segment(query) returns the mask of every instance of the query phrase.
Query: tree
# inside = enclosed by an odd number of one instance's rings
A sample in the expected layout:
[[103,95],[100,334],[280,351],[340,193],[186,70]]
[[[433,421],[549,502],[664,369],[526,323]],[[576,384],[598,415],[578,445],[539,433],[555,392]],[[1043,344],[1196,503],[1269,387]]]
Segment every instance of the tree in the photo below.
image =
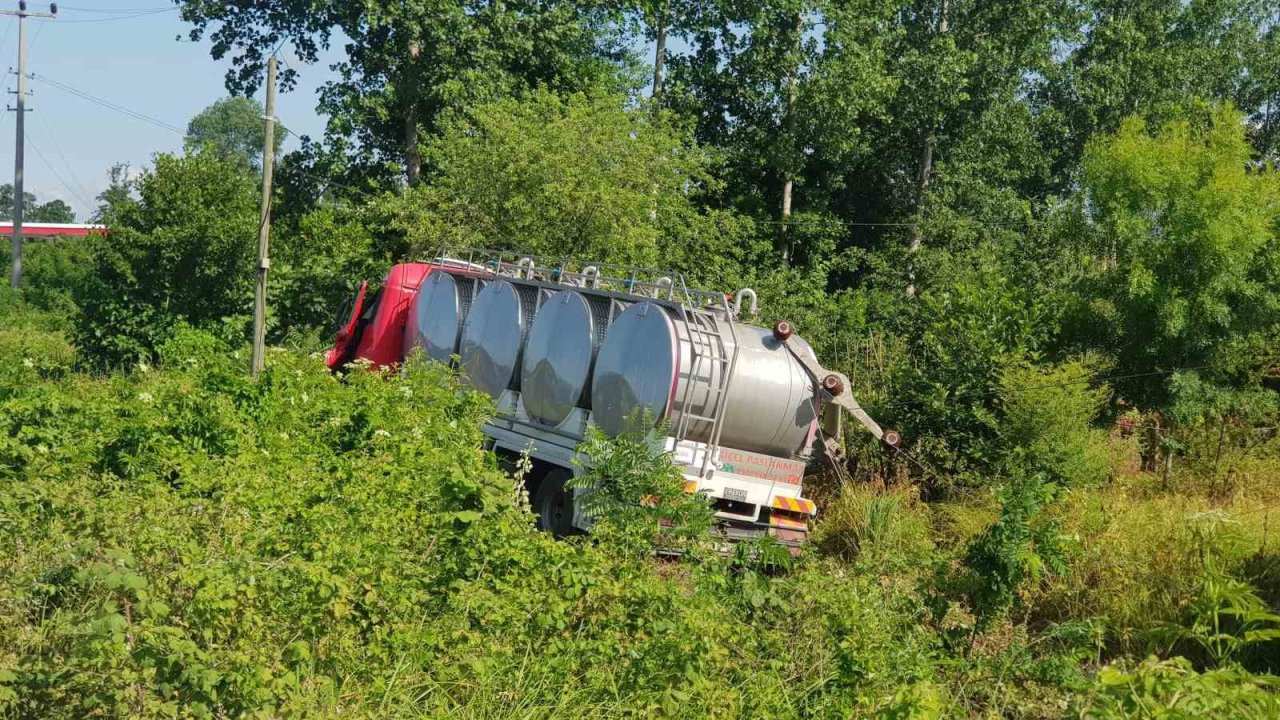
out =
[[[345,60],[334,66],[341,78],[323,87],[319,108],[331,118],[325,134],[333,152],[346,159],[349,173],[374,177],[384,185],[399,177],[415,186],[424,173],[421,150],[424,136],[435,132],[444,113],[468,107],[540,85],[564,92],[605,87],[620,89],[618,69],[631,58],[618,28],[621,11],[607,4],[587,4],[558,0],[513,0],[497,3],[475,0],[442,3],[424,0],[394,3],[362,1],[252,0],[231,5],[211,0],[190,0],[182,4],[182,17],[195,25],[190,34],[194,41],[210,35],[215,59],[232,56],[226,84],[235,92],[249,93],[258,85],[265,49],[289,42],[303,61],[316,61],[319,49],[328,47],[335,34],[348,38]],[[288,68],[281,75],[282,88],[289,89],[297,73]]]
[[1143,0],[1119,3],[1112,0],[1084,0],[1080,1],[1080,39],[1058,68],[1046,76],[1045,92],[1053,106],[1067,121],[1068,152],[1063,159],[1071,165],[1078,163],[1089,139],[1098,133],[1114,133],[1126,117],[1136,113],[1159,121],[1181,116],[1190,97],[1229,101],[1249,116],[1255,148],[1266,155],[1276,151],[1277,102],[1280,98],[1280,76],[1275,71],[1280,61],[1277,33],[1280,29],[1280,7],[1268,0],[1230,0],[1186,2],[1179,0]]
[[88,238],[92,270],[75,297],[83,312],[76,319],[76,344],[86,358],[99,363],[113,364],[151,357],[159,343],[179,321],[198,327],[217,328],[226,318],[248,313],[252,304],[253,265],[259,216],[259,182],[239,161],[208,152],[181,156],[157,154],[153,167],[136,180],[137,200],[113,206],[109,214],[110,234]]
[[[235,159],[250,167],[256,168],[260,167],[265,130],[263,117],[266,111],[256,99],[242,96],[233,96],[219,100],[205,108],[189,122],[184,143],[188,151],[209,149],[226,157]],[[275,149],[278,154],[288,132],[281,126],[275,136]]]
[[690,260],[708,267],[727,252],[697,252],[718,237],[717,229],[733,225],[731,217],[709,216],[697,211],[696,195],[710,182],[706,156],[666,114],[626,108],[622,97],[592,98],[579,94],[561,97],[544,89],[523,100],[508,99],[478,107],[468,116],[455,115],[446,123],[441,137],[428,146],[428,158],[439,169],[433,184],[416,189],[395,204],[405,213],[396,221],[419,248],[430,252],[441,246],[481,246],[517,249],[537,254],[581,257],[620,263],[671,266]]
[[131,169],[129,163],[115,163],[108,171],[109,185],[96,199],[101,203],[93,216],[97,222],[108,222],[117,213],[122,212],[125,207],[134,203],[132,193],[136,182],[131,176]]
[[[61,223],[75,223],[75,215],[70,206],[63,200],[57,199],[44,203],[39,203],[36,196],[32,193],[24,191],[24,219],[28,222]],[[13,184],[6,183],[0,186],[0,220],[13,221]]]
[[[1095,341],[1114,354],[1120,375],[1141,375],[1121,385],[1133,400],[1157,405],[1166,399],[1167,378],[1148,374],[1239,359],[1230,357],[1250,335],[1274,336],[1280,325],[1280,247],[1275,222],[1280,213],[1280,177],[1270,168],[1250,169],[1251,154],[1241,114],[1228,106],[1152,127],[1136,116],[1125,120],[1116,134],[1095,139],[1086,150],[1080,211],[1093,250],[1093,272],[1081,287],[1087,315],[1083,326],[1095,329]],[[1244,364],[1257,364],[1256,356]]]

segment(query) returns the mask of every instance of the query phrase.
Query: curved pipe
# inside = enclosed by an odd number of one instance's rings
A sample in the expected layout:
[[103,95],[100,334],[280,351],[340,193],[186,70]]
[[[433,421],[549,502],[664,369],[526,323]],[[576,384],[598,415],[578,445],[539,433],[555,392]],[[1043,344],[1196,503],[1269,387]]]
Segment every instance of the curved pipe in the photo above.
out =
[[600,272],[598,267],[594,265],[588,265],[580,272],[589,283],[587,286],[593,289],[597,287]]
[[656,282],[656,288],[659,294],[665,289],[667,292],[668,296],[670,296],[674,282],[672,278],[668,276],[662,276]]
[[519,272],[521,268],[527,268],[527,272],[526,279],[533,279],[533,277],[535,266],[533,259],[527,256],[519,258],[516,264],[517,270],[517,277],[520,277]]
[[750,298],[750,303],[749,311],[752,316],[758,313],[758,301],[756,292],[750,288],[743,288],[738,291],[735,297],[734,306],[734,311],[736,315],[741,315],[742,307],[744,298]]

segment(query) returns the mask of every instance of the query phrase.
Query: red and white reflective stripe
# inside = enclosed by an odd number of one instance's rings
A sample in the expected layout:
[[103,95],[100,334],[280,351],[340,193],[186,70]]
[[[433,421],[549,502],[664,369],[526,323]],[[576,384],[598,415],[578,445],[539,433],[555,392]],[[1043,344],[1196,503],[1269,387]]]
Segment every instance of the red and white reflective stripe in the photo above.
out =
[[771,504],[773,508],[790,512],[800,513],[810,515],[816,514],[816,506],[812,501],[802,498],[791,498],[780,496],[775,496]]

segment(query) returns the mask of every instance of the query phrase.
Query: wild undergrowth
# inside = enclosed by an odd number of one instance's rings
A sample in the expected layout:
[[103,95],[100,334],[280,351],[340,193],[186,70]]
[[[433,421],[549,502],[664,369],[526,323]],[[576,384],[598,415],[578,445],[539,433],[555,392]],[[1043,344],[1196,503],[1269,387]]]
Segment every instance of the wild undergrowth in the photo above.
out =
[[[525,497],[482,448],[480,426],[492,408],[439,367],[412,362],[401,376],[358,370],[338,380],[311,354],[275,349],[259,383],[247,379],[247,354],[202,332],[180,329],[161,346],[158,363],[105,374],[79,373],[58,324],[14,300],[0,329],[0,618],[0,717],[864,717],[1119,717],[1166,704],[1187,716],[1269,717],[1276,710],[1270,677],[1275,577],[1257,547],[1261,525],[1209,500],[1138,492],[1135,482],[1046,492],[1040,484],[926,504],[910,486],[847,486],[833,490],[806,557],[784,569],[766,545],[726,558],[705,549],[692,529],[706,522],[705,508],[682,504],[678,481],[642,443],[594,441],[620,486],[598,493],[602,532],[559,541],[536,531]],[[677,530],[685,552],[659,560],[637,546]],[[1064,564],[1045,562],[1049,533]]]

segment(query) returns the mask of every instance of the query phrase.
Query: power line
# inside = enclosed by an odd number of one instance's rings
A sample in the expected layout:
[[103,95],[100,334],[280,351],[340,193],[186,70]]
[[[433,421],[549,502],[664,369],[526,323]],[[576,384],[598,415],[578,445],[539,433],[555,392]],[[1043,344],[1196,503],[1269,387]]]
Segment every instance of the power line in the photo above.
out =
[[6,26],[6,30],[4,34],[3,39],[0,39],[0,53],[2,53],[7,44],[7,42],[11,35],[14,23],[8,23]]
[[764,220],[745,218],[751,222],[761,225],[797,226],[810,225],[836,225],[862,227],[914,227],[921,224],[916,222],[876,222],[848,221],[837,218],[833,218],[806,220]]
[[107,108],[185,137],[186,132],[181,128],[156,118],[76,89],[52,78],[44,75],[38,75],[32,74],[32,79],[43,82],[56,88],[77,96],[101,106]]
[[[1171,375],[1177,373],[1219,368],[1228,364],[1224,361],[1220,363],[1210,363],[1193,366],[1185,366],[1163,370],[1099,377],[1090,377],[1069,381],[1023,386],[1008,390],[1002,389],[957,394],[947,397],[946,401],[986,399],[1003,395],[1011,392],[1015,393],[1041,389],[1051,389],[1093,384],[1099,384],[1122,380]],[[901,407],[914,404],[908,401],[877,403],[881,407]],[[1254,360],[1259,363],[1274,362],[1278,356],[1260,356]],[[1230,364],[1237,364],[1234,360]]]
[[87,24],[106,23],[124,21],[176,11],[181,8],[176,7],[163,8],[137,12],[130,14],[117,15],[109,17],[95,19],[77,20],[60,20],[60,24]]
[[35,34],[27,48],[28,55],[33,54],[35,48],[42,34],[44,29],[49,23],[40,23],[37,28]]
[[33,149],[46,167],[75,200],[78,200],[87,207],[92,206],[83,196],[74,189],[52,165],[36,143],[33,138],[28,136],[27,139]]
[[179,9],[173,6],[158,6],[142,7],[120,8],[87,8],[67,6],[63,5],[60,9],[97,14],[127,14],[141,12],[172,10]]
[[47,119],[44,114],[37,113],[42,123],[48,132],[56,152],[62,161],[63,165],[76,188],[82,192],[76,197],[84,203],[86,207],[90,207],[89,203],[85,202],[85,198],[92,195],[86,189],[84,184],[80,181],[72,165],[64,152],[51,123]]

